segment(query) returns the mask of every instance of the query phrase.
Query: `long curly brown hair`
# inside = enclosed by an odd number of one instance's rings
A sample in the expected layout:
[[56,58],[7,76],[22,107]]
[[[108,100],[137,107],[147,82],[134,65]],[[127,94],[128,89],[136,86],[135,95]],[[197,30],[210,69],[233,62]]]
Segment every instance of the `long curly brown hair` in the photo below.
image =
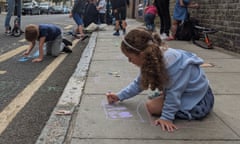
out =
[[123,52],[132,53],[138,55],[142,54],[144,59],[143,64],[140,68],[141,72],[141,88],[145,90],[149,88],[152,90],[158,89],[159,90],[164,90],[169,81],[169,78],[165,64],[164,58],[163,56],[163,52],[160,48],[161,44],[161,40],[159,36],[156,32],[152,32],[154,33],[148,31],[143,28],[136,28],[127,33],[127,34],[121,44],[121,49]]

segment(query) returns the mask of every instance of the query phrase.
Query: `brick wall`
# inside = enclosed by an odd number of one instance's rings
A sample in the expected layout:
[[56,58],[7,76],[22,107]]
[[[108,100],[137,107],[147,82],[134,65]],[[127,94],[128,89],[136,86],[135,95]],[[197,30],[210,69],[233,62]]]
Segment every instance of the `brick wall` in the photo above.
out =
[[[199,3],[200,7],[199,9],[189,9],[191,16],[197,18],[200,22],[201,25],[214,28],[218,30],[218,32],[213,35],[209,35],[212,40],[215,46],[220,47],[220,48],[234,52],[240,53],[240,0],[197,0],[195,1]],[[171,13],[173,12],[173,8],[175,4],[175,0],[170,0],[171,6]]]

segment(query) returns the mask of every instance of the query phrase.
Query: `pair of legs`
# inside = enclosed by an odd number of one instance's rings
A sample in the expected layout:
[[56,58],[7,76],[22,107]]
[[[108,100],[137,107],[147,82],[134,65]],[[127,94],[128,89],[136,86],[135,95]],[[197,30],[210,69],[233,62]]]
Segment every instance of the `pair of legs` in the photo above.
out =
[[171,26],[171,21],[169,9],[169,0],[157,0],[159,1],[155,1],[155,4],[158,10],[158,14],[160,18],[160,34],[164,34],[165,33],[168,37],[169,35],[169,34]]
[[146,104],[147,109],[150,114],[153,115],[159,115],[157,116],[161,115],[162,110],[164,101],[164,97],[163,96],[160,96],[156,97],[147,101]]
[[73,16],[73,18],[78,27],[77,27],[76,31],[76,35],[78,33],[80,33],[80,37],[83,37],[84,36],[83,27],[83,20],[81,14],[77,13],[74,13]]
[[181,21],[175,20],[174,19],[172,24],[171,31],[171,36],[167,39],[170,40],[174,40],[175,38],[176,33],[177,29],[178,26]]
[[122,22],[123,34],[125,34],[126,30],[127,23],[126,22],[126,13],[127,9],[126,7],[122,7],[114,10],[114,14],[116,21],[115,26],[116,32],[113,34],[118,36],[119,34],[120,25],[120,21]]
[[46,49],[47,55],[51,55],[56,57],[57,56],[63,51],[65,45],[62,43],[62,35],[58,35],[56,39],[52,41],[46,42]]
[[100,24],[104,24],[105,22],[105,13],[99,13],[98,15]]
[[[192,120],[197,119],[201,119],[207,116],[208,113],[212,110],[214,103],[214,96],[210,87],[211,86],[209,86],[207,91],[205,95],[200,102],[197,103],[191,110],[187,111],[180,111],[180,110],[176,113],[176,117],[182,119]],[[155,98],[151,99],[146,102],[146,106],[148,111],[151,115],[161,115],[164,102],[164,95],[163,97],[162,95]]]
[[146,28],[150,31],[154,31],[155,27],[154,20],[155,20],[155,16],[156,15],[152,14],[148,13],[150,14],[145,14],[144,16],[144,20],[146,24]]
[[6,15],[5,22],[5,27],[6,31],[4,32],[9,33],[10,31],[10,23],[11,17],[14,13],[16,3],[17,5],[17,15],[19,19],[19,28],[21,25],[21,0],[7,0],[8,6],[8,11]]

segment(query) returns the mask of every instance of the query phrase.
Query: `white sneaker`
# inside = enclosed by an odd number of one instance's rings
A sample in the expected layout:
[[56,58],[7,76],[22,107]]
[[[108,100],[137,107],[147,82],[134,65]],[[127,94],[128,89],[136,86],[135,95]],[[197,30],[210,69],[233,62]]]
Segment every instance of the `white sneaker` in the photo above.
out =
[[160,36],[160,37],[162,40],[166,40],[168,37],[166,33],[162,33]]

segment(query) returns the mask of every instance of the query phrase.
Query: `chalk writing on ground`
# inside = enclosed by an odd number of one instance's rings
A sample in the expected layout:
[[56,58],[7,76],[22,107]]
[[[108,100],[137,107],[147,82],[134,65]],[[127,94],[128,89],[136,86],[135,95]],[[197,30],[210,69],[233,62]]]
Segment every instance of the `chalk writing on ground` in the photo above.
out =
[[[21,62],[25,62],[31,59],[37,58],[39,55],[39,50],[38,50],[32,55],[22,57],[17,61]],[[46,52],[46,47],[44,47],[44,55]]]
[[107,119],[114,120],[123,120],[138,121],[144,123],[152,123],[152,121],[148,114],[147,113],[145,106],[143,101],[139,102],[136,107],[135,109],[129,108],[128,105],[120,104],[119,103],[113,104],[108,104],[106,100],[102,100],[102,106],[103,108]]

